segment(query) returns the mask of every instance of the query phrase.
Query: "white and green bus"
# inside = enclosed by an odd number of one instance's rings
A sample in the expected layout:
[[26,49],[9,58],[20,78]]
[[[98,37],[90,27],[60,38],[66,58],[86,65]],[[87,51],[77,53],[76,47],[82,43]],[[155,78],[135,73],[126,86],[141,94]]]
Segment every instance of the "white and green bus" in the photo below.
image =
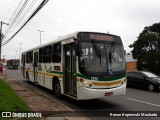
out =
[[122,42],[119,36],[104,33],[92,32],[76,32],[66,36],[58,38],[58,39],[51,42],[34,48],[26,51],[22,53],[21,68],[22,66],[23,77],[26,78],[27,82],[31,82],[49,89],[53,90],[55,95],[58,97],[62,95],[65,95],[74,99],[79,100],[83,100],[99,98],[108,96],[117,95],[124,95],[126,90],[126,82],[125,63],[124,50]]

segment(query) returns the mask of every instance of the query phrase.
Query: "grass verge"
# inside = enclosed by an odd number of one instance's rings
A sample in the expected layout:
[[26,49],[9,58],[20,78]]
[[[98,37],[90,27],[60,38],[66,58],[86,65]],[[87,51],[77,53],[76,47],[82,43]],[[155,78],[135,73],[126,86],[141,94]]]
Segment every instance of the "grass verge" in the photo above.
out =
[[[13,89],[6,83],[2,80],[0,79],[0,114],[1,112],[27,112],[31,111],[31,110],[23,100],[18,96],[17,95]],[[0,116],[0,120],[5,120],[8,118],[2,118],[1,115],[1,113]]]

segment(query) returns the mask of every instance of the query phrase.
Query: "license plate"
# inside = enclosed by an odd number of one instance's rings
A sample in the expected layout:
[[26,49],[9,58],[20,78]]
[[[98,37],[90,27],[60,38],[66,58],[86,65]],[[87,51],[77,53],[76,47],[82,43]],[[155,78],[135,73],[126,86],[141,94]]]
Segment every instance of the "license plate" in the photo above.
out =
[[109,92],[105,93],[105,96],[112,96],[113,94],[113,92]]

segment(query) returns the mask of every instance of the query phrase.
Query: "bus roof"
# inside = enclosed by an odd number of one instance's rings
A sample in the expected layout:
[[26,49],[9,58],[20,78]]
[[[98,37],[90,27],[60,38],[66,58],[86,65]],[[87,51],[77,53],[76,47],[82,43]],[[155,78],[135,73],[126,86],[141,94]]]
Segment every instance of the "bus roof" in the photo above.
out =
[[53,43],[57,43],[58,42],[63,41],[70,38],[77,37],[77,34],[80,32],[76,32],[63,36],[61,36],[54,40],[50,42],[46,43],[42,45],[40,45],[36,47],[30,49],[23,52],[22,53],[22,54],[29,51],[43,47],[49,45]]
[[44,47],[51,44],[61,42],[67,39],[73,38],[77,38],[77,34],[81,32],[92,33],[106,34],[114,36],[118,36],[116,35],[111,34],[107,33],[97,32],[93,31],[95,32],[91,31],[78,31],[64,36],[61,36],[54,40],[50,42],[46,43],[42,45],[40,45],[36,47],[29,49],[21,53],[23,54],[23,53],[31,51],[39,48]]

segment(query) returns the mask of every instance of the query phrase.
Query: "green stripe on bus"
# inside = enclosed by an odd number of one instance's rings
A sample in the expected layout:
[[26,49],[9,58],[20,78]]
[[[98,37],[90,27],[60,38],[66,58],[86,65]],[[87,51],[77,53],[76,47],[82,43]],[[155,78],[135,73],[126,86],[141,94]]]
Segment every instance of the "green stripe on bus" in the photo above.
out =
[[49,73],[59,74],[63,74],[63,72],[57,71],[52,71]]
[[[124,74],[120,76],[108,77],[97,77],[98,79],[98,81],[112,81],[124,78],[126,75]],[[77,77],[80,77],[86,79],[91,80],[91,76],[81,75],[83,74],[74,73],[73,75]],[[52,71],[49,73],[59,74],[63,74],[63,72],[57,71]]]
[[[125,77],[127,75],[124,74],[120,76],[108,77],[97,77],[98,79],[98,81],[111,81],[121,79]],[[91,77],[90,76],[86,76],[81,74],[78,74],[75,76],[80,77],[86,79],[87,79],[91,80]]]
[[106,77],[100,78],[97,80],[102,81],[111,81],[121,79],[125,77],[127,75],[124,74],[120,76],[110,77]]

